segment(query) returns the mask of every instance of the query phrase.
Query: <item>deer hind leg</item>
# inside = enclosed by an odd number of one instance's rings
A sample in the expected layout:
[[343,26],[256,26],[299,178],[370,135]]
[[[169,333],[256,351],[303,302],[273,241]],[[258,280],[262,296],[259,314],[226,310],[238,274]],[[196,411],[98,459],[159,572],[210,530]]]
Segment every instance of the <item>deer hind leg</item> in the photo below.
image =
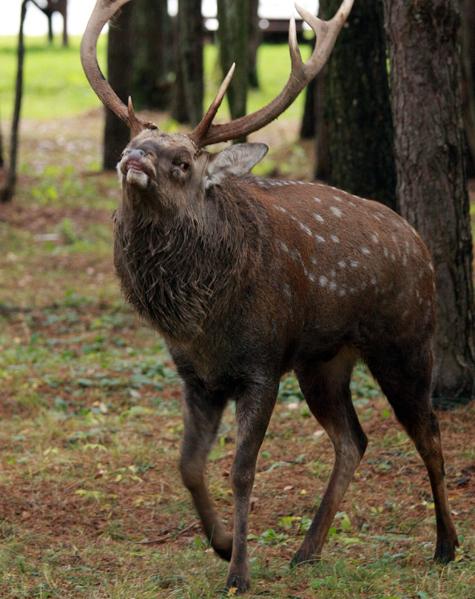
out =
[[180,470],[184,484],[190,492],[196,509],[200,517],[206,534],[213,548],[220,557],[229,561],[232,555],[233,535],[225,530],[223,523],[219,519],[206,486],[204,476],[207,457],[217,433],[226,402],[213,403],[208,397],[204,397],[197,391],[185,386],[184,399],[184,433],[180,461]]
[[445,563],[455,559],[455,549],[458,545],[457,535],[450,511],[445,481],[444,462],[442,451],[438,419],[431,406],[432,348],[428,346],[421,349],[391,349],[390,360],[384,360],[384,351],[376,358],[367,359],[369,366],[395,412],[396,416],[413,441],[427,468],[434,500],[437,531],[437,541],[434,560]]
[[292,566],[319,558],[334,517],[367,446],[367,438],[361,427],[352,403],[349,384],[352,370],[358,354],[344,347],[330,362],[307,363],[303,368],[296,369],[302,391],[313,414],[329,435],[335,449],[335,461],[326,492],[302,544],[291,561]]

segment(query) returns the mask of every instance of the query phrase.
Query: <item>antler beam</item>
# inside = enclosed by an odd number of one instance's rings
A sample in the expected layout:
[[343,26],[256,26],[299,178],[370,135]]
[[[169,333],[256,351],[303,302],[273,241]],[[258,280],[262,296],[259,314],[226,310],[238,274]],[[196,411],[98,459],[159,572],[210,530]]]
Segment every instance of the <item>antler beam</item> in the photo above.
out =
[[82,65],[87,78],[91,86],[104,105],[110,109],[130,127],[133,137],[145,129],[157,129],[156,124],[140,119],[134,112],[130,97],[128,107],[124,104],[112,89],[102,73],[97,61],[97,40],[104,26],[124,4],[131,0],[97,0],[82,39],[80,53]]
[[200,147],[245,136],[262,128],[281,114],[285,109],[289,107],[298,95],[323,67],[331,52],[338,34],[346,20],[352,7],[354,0],[343,0],[339,10],[330,21],[324,21],[314,16],[306,10],[295,4],[297,10],[301,16],[313,30],[316,36],[316,44],[311,57],[304,63],[301,57],[296,36],[295,19],[291,19],[289,30],[289,42],[291,61],[291,73],[287,83],[281,93],[265,107],[253,113],[224,124],[213,125],[212,121],[217,110],[231,78],[229,74],[223,83],[214,102],[203,119],[189,135],[195,144]]

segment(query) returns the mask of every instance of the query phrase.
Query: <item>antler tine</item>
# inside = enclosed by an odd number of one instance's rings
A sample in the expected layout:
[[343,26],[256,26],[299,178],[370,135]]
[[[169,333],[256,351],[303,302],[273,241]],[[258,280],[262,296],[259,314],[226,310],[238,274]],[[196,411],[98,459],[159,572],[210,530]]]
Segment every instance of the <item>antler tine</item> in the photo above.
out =
[[91,86],[103,104],[111,110],[129,126],[134,136],[144,129],[157,129],[155,124],[141,119],[135,115],[130,98],[128,107],[123,103],[112,89],[102,73],[97,61],[97,40],[104,26],[124,4],[131,0],[97,0],[83,36],[80,50],[81,62],[87,78]]
[[[296,9],[302,17],[313,30],[317,38],[314,50],[311,57],[304,63],[301,57],[296,37],[295,26],[295,20],[291,19],[289,29],[289,47],[292,67],[290,76],[282,92],[266,106],[253,113],[224,124],[214,125],[207,120],[206,127],[198,125],[193,132],[203,131],[202,136],[194,140],[200,147],[245,136],[262,128],[281,114],[295,99],[304,88],[317,74],[321,70],[333,48],[336,38],[344,23],[353,5],[354,0],[343,0],[338,11],[330,21],[324,21],[316,17],[296,4]],[[209,110],[203,120],[208,118]]]
[[317,42],[311,57],[303,66],[306,70],[310,70],[322,63],[324,64],[330,55],[339,32],[346,20],[352,7],[354,0],[343,0],[338,11],[330,21],[325,21],[318,18],[306,10],[295,3],[295,7],[300,15],[314,31],[317,39]]
[[206,134],[220,106],[231,81],[235,68],[235,63],[233,63],[221,85],[212,103],[202,120],[192,132],[188,134],[188,137],[194,141],[199,147],[200,141]]

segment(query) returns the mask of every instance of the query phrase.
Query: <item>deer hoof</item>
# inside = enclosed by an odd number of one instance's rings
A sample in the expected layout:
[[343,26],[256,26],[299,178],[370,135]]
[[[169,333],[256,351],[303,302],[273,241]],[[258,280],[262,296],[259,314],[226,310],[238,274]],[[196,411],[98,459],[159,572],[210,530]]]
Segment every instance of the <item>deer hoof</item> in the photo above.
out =
[[240,576],[234,573],[230,573],[227,580],[225,589],[229,596],[229,591],[233,590],[234,594],[242,594],[251,589],[251,584],[249,578]]
[[320,557],[314,554],[308,555],[307,552],[303,551],[300,548],[294,555],[289,564],[289,568],[293,568],[297,566],[301,566],[307,564],[313,564],[320,561]]
[[457,538],[453,541],[446,540],[437,543],[436,550],[434,556],[434,561],[443,564],[447,564],[455,559],[455,549],[459,544]]
[[221,558],[229,562],[231,560],[233,543],[233,535],[230,533],[226,533],[218,539],[214,539],[214,542],[212,542],[212,546],[217,555]]

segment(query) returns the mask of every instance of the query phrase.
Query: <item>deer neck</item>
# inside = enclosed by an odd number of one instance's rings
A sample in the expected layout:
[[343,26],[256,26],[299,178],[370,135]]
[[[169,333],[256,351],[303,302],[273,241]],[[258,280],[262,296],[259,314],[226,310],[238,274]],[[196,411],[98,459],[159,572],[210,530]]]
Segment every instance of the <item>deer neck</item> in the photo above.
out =
[[212,193],[201,205],[201,210],[193,214],[161,214],[159,219],[141,211],[135,211],[123,203],[114,214],[114,233],[115,237],[114,260],[117,273],[126,299],[170,342],[189,343],[211,328],[205,325],[208,320],[229,319],[228,311],[229,299],[245,287],[247,280],[259,261],[260,249],[258,230],[261,226],[254,207],[244,200],[236,205],[235,199],[231,201],[231,192],[224,187]]

